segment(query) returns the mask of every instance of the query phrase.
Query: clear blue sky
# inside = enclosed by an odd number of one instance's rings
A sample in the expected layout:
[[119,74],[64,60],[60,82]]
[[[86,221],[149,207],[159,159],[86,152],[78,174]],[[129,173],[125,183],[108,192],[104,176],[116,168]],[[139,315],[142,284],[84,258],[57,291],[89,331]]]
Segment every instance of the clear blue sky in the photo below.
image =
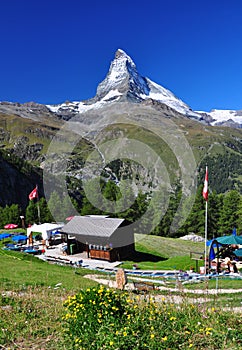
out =
[[98,85],[104,78],[114,57],[115,51],[119,48],[123,49],[134,61],[140,74],[147,77],[167,88],[189,105],[192,109],[208,111],[213,108],[222,109],[242,109],[242,0],[236,0],[81,0],[9,0],[1,2],[0,27],[0,101],[24,102],[31,101],[49,104],[61,103],[66,100],[84,100],[94,96]]

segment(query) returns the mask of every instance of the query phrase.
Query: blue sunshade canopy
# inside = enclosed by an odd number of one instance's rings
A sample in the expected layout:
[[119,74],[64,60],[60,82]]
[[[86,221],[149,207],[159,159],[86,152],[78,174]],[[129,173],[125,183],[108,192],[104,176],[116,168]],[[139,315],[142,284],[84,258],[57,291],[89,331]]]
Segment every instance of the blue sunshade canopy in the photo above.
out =
[[224,236],[216,238],[217,241],[222,244],[241,244],[242,246],[242,236],[239,236],[231,235],[229,236]]
[[27,238],[27,236],[25,235],[17,235],[13,237],[12,238],[13,241],[17,241],[26,240]]
[[237,257],[242,257],[242,248],[235,250],[234,253]]
[[12,235],[13,234],[5,233],[1,233],[0,236],[0,240],[11,237]]

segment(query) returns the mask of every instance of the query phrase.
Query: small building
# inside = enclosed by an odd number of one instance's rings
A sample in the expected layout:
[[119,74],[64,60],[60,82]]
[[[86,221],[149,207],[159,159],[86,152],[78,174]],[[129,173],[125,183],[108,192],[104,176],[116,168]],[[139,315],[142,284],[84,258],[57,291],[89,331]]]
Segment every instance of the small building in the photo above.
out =
[[61,229],[64,225],[65,224],[48,223],[45,223],[41,224],[35,224],[27,228],[27,235],[29,243],[29,245],[32,245],[32,233],[35,232],[40,233],[42,236],[42,241],[43,245],[45,245],[49,246],[51,238],[51,234],[53,231]]
[[[130,227],[131,225],[125,219],[111,218],[104,216],[99,216],[92,215],[88,216],[75,216],[61,229],[61,233],[65,234],[67,238],[67,254],[69,254],[86,251],[89,258],[101,259],[111,261],[120,261],[132,255],[135,251],[134,240],[134,235],[133,231]],[[75,237],[75,242],[69,237],[71,236]]]

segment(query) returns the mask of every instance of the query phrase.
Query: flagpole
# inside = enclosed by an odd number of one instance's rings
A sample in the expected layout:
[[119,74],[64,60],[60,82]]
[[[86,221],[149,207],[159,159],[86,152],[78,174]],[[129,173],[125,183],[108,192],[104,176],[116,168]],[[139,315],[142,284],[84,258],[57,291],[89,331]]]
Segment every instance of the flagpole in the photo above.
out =
[[37,208],[38,214],[39,224],[41,224],[40,219],[40,212],[39,199],[37,201]]
[[208,212],[208,168],[206,165],[206,170],[204,183],[203,192],[203,197],[205,200],[205,241],[204,258],[204,273],[206,276],[207,272],[207,230]]
[[208,210],[208,201],[206,201],[205,204],[205,242],[204,259],[204,273],[206,276],[207,272],[207,226]]
[[38,214],[39,224],[41,224],[40,219],[40,212],[39,199],[38,186],[36,183],[37,195],[37,208]]

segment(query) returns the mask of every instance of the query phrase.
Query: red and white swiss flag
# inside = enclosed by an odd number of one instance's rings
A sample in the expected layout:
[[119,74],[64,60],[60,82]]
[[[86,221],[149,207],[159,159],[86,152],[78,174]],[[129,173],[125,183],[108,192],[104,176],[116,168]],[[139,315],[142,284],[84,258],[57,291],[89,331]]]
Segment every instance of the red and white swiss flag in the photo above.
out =
[[34,200],[32,199],[38,198],[38,188],[37,185],[29,195],[29,200]]
[[204,184],[203,191],[202,195],[203,193],[203,197],[207,202],[208,198],[208,168],[206,165],[206,170]]

